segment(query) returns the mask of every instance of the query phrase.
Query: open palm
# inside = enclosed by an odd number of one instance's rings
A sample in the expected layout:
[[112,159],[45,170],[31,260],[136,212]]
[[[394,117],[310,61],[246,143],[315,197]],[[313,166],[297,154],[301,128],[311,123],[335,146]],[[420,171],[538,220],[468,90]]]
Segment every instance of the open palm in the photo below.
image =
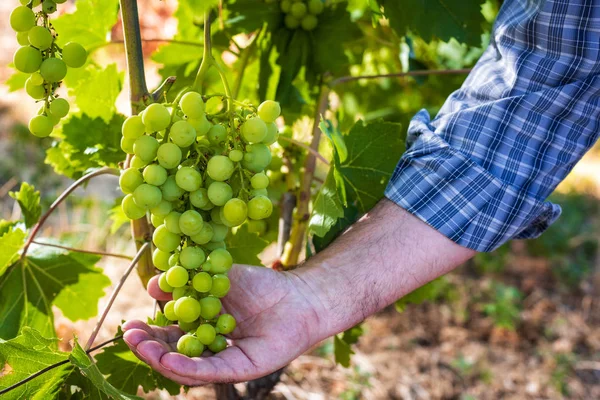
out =
[[[235,265],[229,273],[232,284],[231,292],[223,299],[224,310],[234,316],[238,322],[237,327],[230,336],[231,346],[214,356],[189,358],[175,351],[177,341],[183,333],[177,326],[161,327],[151,326],[136,320],[124,323],[124,340],[137,356],[165,376],[181,384],[198,385],[215,382],[234,382],[245,381],[266,375],[284,366],[322,338],[319,332],[320,305],[316,303],[304,281],[293,272],[283,273],[264,268],[239,265]],[[171,300],[171,295],[159,290],[157,276],[149,282],[148,293],[157,300]]]

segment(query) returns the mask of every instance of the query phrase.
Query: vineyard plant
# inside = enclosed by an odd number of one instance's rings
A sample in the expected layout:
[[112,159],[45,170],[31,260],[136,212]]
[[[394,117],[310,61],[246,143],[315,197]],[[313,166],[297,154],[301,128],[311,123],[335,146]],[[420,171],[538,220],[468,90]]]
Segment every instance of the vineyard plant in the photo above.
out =
[[[144,287],[157,274],[161,290],[173,293],[173,301],[157,302],[155,314],[138,316],[156,326],[177,324],[185,334],[178,340],[177,351],[191,357],[209,357],[228,348],[228,335],[236,329],[236,319],[221,309],[232,283],[227,273],[234,263],[285,271],[302,267],[302,261],[319,252],[383,198],[384,189],[404,149],[408,120],[422,107],[434,114],[449,93],[459,86],[487,42],[498,4],[492,0],[413,1],[369,0],[178,0],[174,15],[178,28],[173,37],[145,38],[140,27],[146,1],[130,0],[9,0],[15,4],[9,22],[20,46],[14,56],[14,73],[6,83],[12,91],[24,90],[40,110],[29,118],[29,141],[46,149],[45,163],[55,173],[73,181],[56,199],[24,181],[11,195],[20,207],[20,219],[0,221],[0,399],[132,399],[160,388],[173,396],[188,389],[164,377],[136,358],[123,341],[120,328],[111,340],[100,343],[96,338],[126,279],[139,279]],[[75,248],[67,241],[44,235],[44,226],[77,189],[93,187],[98,176],[110,175],[116,201],[109,214],[113,235],[130,236],[138,252],[129,256]],[[72,352],[59,351],[53,307],[71,321],[96,320],[95,329],[86,337],[71,337]],[[347,368],[351,363],[352,347],[363,333],[360,325],[334,337],[334,360]],[[443,277],[398,300],[396,307],[400,312],[409,304],[435,299],[444,284]],[[278,381],[281,371],[246,384],[244,398],[264,398]],[[118,282],[112,282],[96,264],[118,257],[131,261]],[[131,112],[126,116],[117,110],[117,99],[126,81]],[[148,88],[145,66],[156,65],[162,81],[154,88]],[[233,385],[215,385],[218,398],[242,398]],[[124,71],[110,58],[127,59]],[[490,306],[485,310],[496,316],[504,309]],[[109,294],[107,306],[99,310],[98,301]],[[147,43],[157,43],[150,54],[144,51]]]

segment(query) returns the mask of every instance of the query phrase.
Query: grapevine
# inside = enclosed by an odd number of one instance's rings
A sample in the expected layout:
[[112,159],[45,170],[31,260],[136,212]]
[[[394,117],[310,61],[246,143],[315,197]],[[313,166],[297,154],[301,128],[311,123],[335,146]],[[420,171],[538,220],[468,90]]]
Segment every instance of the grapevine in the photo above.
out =
[[10,25],[17,34],[17,40],[21,47],[15,52],[13,60],[14,65],[17,70],[30,75],[25,84],[27,94],[41,104],[37,114],[29,122],[29,129],[34,136],[45,137],[50,135],[57,124],[69,113],[70,107],[68,101],[63,98],[59,98],[56,93],[67,73],[67,68],[80,68],[86,63],[87,53],[83,46],[75,42],[70,42],[61,47],[56,43],[57,33],[50,22],[49,15],[57,11],[57,4],[64,4],[67,0],[20,0],[22,5],[15,8],[10,15]]

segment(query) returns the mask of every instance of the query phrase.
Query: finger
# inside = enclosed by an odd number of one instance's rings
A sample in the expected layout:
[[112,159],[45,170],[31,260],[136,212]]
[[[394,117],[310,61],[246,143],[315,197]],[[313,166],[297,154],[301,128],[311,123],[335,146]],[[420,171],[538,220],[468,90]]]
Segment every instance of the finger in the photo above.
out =
[[181,376],[171,371],[160,364],[160,359],[166,354],[171,354],[168,346],[155,340],[141,341],[137,346],[136,350],[142,360],[143,360],[154,369],[166,377],[179,383],[185,385],[196,386],[204,383],[192,378]]
[[183,331],[176,325],[172,325],[164,327],[154,326],[149,325],[139,320],[133,320],[125,322],[122,327],[125,332],[132,330],[141,330],[147,332],[151,336],[155,338],[159,339],[165,342],[170,343],[176,342],[183,334]]
[[172,300],[172,293],[167,293],[161,290],[158,284],[159,276],[161,275],[157,275],[152,277],[148,283],[147,290],[149,295],[155,299],[161,301],[167,301]]
[[238,346],[232,346],[220,353],[209,357],[190,358],[177,353],[167,353],[163,355],[160,361],[161,365],[180,376],[198,381],[214,383],[231,383],[251,380],[265,375],[271,371],[259,369],[244,353]]

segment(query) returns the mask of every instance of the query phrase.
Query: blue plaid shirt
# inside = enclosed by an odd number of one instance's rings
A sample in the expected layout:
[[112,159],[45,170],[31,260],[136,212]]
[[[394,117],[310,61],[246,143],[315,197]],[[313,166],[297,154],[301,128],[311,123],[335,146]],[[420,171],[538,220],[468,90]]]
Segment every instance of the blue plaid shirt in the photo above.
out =
[[386,196],[458,244],[479,251],[491,251],[513,238],[533,238],[538,236],[560,216],[561,208],[545,200],[598,138],[600,127],[600,0],[505,0],[497,18],[490,44],[460,89],[450,95],[433,121],[424,109],[411,120],[408,136],[408,149],[401,159],[386,189]]

